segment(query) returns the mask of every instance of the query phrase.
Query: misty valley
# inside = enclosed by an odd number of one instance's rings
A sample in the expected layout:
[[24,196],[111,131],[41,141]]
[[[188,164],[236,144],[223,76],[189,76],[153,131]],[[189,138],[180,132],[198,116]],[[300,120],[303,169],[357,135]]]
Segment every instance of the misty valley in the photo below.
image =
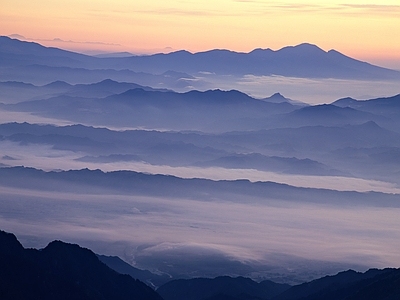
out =
[[350,58],[334,50],[325,51],[309,43],[277,50],[259,49],[246,53],[220,50],[192,53],[186,51],[140,56],[90,56],[1,36],[0,44],[0,298],[15,299],[145,299],[183,300],[308,299],[400,299],[400,128],[400,72],[376,66]]

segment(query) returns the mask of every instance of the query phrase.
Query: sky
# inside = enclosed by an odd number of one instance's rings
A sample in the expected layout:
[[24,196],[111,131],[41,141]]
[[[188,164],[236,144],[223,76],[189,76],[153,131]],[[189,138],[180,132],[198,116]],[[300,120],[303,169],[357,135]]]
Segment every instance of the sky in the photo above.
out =
[[307,42],[315,44],[325,50],[335,49],[349,56],[391,68],[400,69],[400,40],[398,36],[400,29],[400,4],[398,0],[367,1],[341,0],[320,1],[312,0],[305,1],[227,0],[171,0],[167,1],[155,0],[100,0],[96,1],[82,0],[59,1],[55,0],[38,0],[34,1],[18,0],[1,0],[0,19],[0,35],[22,35],[25,39],[37,41],[42,44],[83,52],[99,51],[144,53],[165,52],[184,49],[195,52],[218,48],[247,52],[255,48],[269,48],[277,50],[283,47]]

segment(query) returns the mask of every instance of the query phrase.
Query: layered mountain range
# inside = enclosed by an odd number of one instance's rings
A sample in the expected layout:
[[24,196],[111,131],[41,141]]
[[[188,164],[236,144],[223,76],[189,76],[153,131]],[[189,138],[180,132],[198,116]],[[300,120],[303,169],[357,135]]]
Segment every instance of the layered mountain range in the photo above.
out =
[[[157,165],[215,167],[242,169],[253,169],[294,174],[352,176],[397,182],[400,126],[399,96],[361,101],[350,99],[341,99],[331,104],[306,106],[286,101],[276,103],[265,99],[255,99],[237,91],[218,91],[178,93],[170,91],[154,91],[141,88],[129,89],[130,85],[107,80],[94,85],[69,87],[58,95],[41,94],[42,100],[29,100],[0,106],[5,111],[34,114],[49,120],[61,120],[73,123],[82,123],[87,125],[66,127],[19,124],[0,125],[0,133],[4,139],[19,143],[50,145],[55,149],[71,151],[82,155],[75,160],[90,163],[105,163],[135,161]],[[69,93],[79,93],[80,90],[113,94],[104,98],[88,98],[77,95],[71,97]],[[89,126],[109,126],[113,128],[136,128],[122,132],[108,129],[93,128]],[[128,90],[120,94],[113,93],[123,87]],[[29,89],[39,91],[41,87],[31,87]],[[3,83],[9,87],[15,83]]]
[[[400,72],[379,67],[346,56],[334,50],[325,51],[314,45],[303,44],[278,50],[256,49],[248,53],[220,50],[192,53],[186,51],[142,56],[124,55],[95,57],[0,36],[0,228],[15,233],[25,248],[10,234],[0,231],[0,299],[139,299],[192,300],[297,299],[398,299],[399,269],[382,269],[387,266],[398,267],[400,192]],[[319,90],[321,85],[330,90],[340,89],[345,96],[325,100],[299,102],[295,93],[285,94],[303,87]],[[347,88],[361,87],[361,92],[347,94]],[[251,91],[262,90],[258,97]]]

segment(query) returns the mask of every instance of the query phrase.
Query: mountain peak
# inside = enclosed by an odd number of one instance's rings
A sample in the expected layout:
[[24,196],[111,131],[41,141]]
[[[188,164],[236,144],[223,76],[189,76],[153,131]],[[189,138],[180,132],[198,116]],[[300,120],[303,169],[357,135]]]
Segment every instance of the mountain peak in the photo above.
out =
[[286,98],[281,94],[278,92],[276,93],[274,93],[271,97],[279,98],[284,99]]
[[170,53],[163,53],[153,54],[157,56],[159,55],[164,56],[168,56],[172,55],[174,56],[179,55],[177,56],[183,55],[188,56],[186,55],[190,55],[194,54],[186,50],[177,50],[179,51],[175,51]]
[[263,100],[269,102],[277,103],[288,102],[288,98],[287,100],[283,95],[278,92],[276,93],[275,93],[269,97],[262,99]]
[[353,98],[349,97],[345,97],[337,100],[332,103],[332,105],[338,106],[341,107],[346,107],[358,102],[358,101]]
[[54,88],[68,88],[72,86],[68,83],[64,81],[58,80],[57,80],[43,86],[43,87]]
[[281,93],[277,92],[278,93],[274,93],[272,96],[262,99],[264,101],[272,103],[285,103],[298,106],[308,106],[308,104],[302,102],[297,100],[293,100],[282,95]]
[[24,249],[13,234],[0,231],[0,255],[2,294],[7,299],[90,299],[94,300],[115,299],[123,300],[128,299],[148,299],[161,300],[160,296],[145,284],[126,275],[120,275],[102,263],[92,251],[75,244],[70,244],[59,241],[52,241],[44,250]]
[[22,251],[23,247],[14,234],[10,233],[0,230],[0,246],[1,244],[0,250],[0,254],[3,255],[14,255]]
[[309,52],[322,52],[326,53],[326,51],[325,51],[316,45],[315,44],[307,43],[303,43],[293,46],[288,46],[278,50],[278,52],[282,51],[286,51]]
[[271,52],[273,51],[269,48],[264,49],[262,48],[256,48],[249,52],[250,53],[256,53],[267,52]]

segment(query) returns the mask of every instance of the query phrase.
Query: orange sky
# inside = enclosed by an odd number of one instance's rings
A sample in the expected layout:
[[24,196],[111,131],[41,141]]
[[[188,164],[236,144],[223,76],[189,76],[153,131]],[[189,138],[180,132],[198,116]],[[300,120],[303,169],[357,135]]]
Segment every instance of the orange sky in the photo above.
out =
[[276,50],[288,45],[294,45],[304,42],[316,44],[325,50],[335,49],[347,55],[389,67],[400,69],[400,2],[396,0],[371,1],[333,0],[324,2],[312,0],[308,1],[218,0],[129,0],[71,0],[67,1],[49,0],[28,1],[24,0],[2,0],[0,12],[0,35],[18,34],[45,45],[54,46],[78,51],[99,50],[116,52],[125,51],[146,53],[159,51],[186,49],[194,52],[217,48],[222,48],[248,52],[255,48],[270,48]]

